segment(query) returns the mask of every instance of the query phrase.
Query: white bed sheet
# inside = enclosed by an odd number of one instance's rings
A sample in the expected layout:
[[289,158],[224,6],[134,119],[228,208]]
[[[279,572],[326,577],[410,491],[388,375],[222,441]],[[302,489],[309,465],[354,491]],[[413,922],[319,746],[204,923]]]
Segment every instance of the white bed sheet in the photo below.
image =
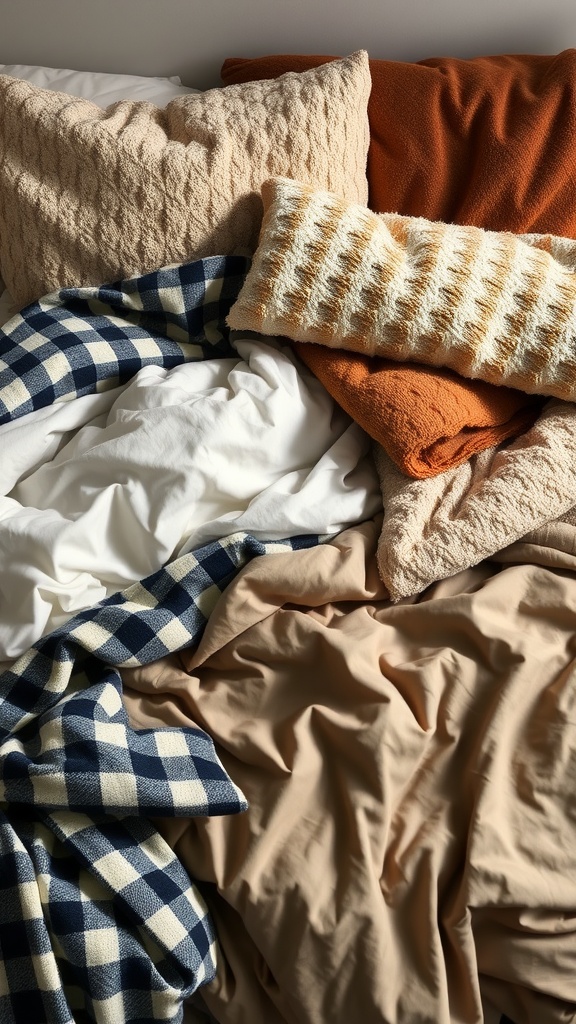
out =
[[239,359],[214,359],[166,370],[152,366],[142,369],[127,386],[39,411],[0,428],[4,456],[0,468],[0,650],[0,662],[17,657],[39,638],[79,611],[157,570],[161,565],[212,540],[244,530],[265,541],[303,534],[334,535],[352,523],[375,515],[382,503],[365,433],[343,413],[321,385],[286,346],[248,339],[236,341]]
[[140,100],[151,102],[159,106],[164,106],[172,99],[198,90],[183,86],[178,76],[166,77],[153,77],[60,69],[20,64],[0,64],[0,73],[27,80],[38,87],[62,92],[90,100],[100,106],[105,107],[121,99]]

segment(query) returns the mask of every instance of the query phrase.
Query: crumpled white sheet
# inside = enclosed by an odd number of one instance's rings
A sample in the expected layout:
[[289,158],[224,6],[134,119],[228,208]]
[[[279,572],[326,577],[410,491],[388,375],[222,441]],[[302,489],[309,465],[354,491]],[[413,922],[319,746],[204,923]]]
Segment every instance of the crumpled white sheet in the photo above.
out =
[[127,386],[39,411],[0,428],[0,637],[0,662],[17,657],[39,638],[82,609],[158,569],[163,564],[209,541],[243,529],[264,540],[304,534],[331,535],[374,514],[382,506],[378,482],[365,433],[344,414],[313,375],[278,341],[237,340],[238,359],[217,359],[184,365],[170,371],[157,367],[143,368]]

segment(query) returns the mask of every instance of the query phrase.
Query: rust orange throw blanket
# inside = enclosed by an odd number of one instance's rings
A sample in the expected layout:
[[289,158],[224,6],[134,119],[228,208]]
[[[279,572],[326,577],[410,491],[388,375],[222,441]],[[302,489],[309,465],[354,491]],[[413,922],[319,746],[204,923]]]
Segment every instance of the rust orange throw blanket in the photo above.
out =
[[[372,91],[368,107],[371,135],[368,163],[369,205],[375,212],[389,212],[518,233],[539,232],[576,237],[576,207],[573,200],[573,112],[576,101],[576,49],[556,55],[505,55],[472,59],[441,58],[415,63],[371,59]],[[454,374],[372,361],[362,361],[355,355],[322,351],[313,367],[302,349],[300,354],[340,404],[365,427],[360,415],[380,418],[388,441],[378,438],[399,467],[412,476],[428,476],[466,460],[472,454],[523,431],[532,420],[531,400],[478,382],[464,382]],[[332,58],[323,56],[279,55],[249,59],[229,58],[221,69],[224,85],[273,78],[288,71],[302,71]]]
[[385,450],[400,470],[412,477],[422,479],[434,476],[466,461],[473,455],[527,431],[532,426],[542,402],[513,389],[467,380],[448,370],[431,371],[419,365],[406,366],[386,360],[331,349],[315,344],[293,343],[297,354],[339,403]]

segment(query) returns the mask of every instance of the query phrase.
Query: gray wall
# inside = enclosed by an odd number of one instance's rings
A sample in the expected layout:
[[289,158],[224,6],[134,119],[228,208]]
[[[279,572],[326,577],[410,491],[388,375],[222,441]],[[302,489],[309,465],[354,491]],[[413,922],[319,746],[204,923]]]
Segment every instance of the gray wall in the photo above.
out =
[[371,56],[407,60],[446,55],[468,57],[482,54],[510,52],[552,53],[576,45],[576,0],[0,0],[0,63],[38,64],[56,67],[157,75],[179,74],[186,84],[204,88],[219,84],[219,69],[224,56],[249,56],[284,52],[345,54],[364,47]]

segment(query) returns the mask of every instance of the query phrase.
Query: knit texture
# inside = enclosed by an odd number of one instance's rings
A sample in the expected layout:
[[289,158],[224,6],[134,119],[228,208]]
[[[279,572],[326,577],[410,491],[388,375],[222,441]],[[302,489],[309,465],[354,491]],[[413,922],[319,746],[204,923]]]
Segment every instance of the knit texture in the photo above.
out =
[[576,399],[576,242],[547,236],[519,236],[389,214],[378,215],[361,206],[287,179],[274,179],[263,185],[265,214],[259,247],[245,285],[227,320],[231,327],[259,331],[393,359],[447,367],[466,377],[571,400]]
[[[516,233],[541,231],[576,238],[576,209],[574,186],[574,144],[576,97],[576,48],[553,54],[497,54],[468,59],[441,57],[416,62],[370,59],[372,86],[368,107],[371,138],[368,160],[369,207],[376,212],[396,211],[401,214]],[[333,58],[318,55],[277,54],[246,59],[229,57],[222,66],[222,81],[227,85],[276,77],[289,71],[305,71]]]
[[369,139],[367,105],[371,82],[365,51],[303,73],[175,98],[164,110],[145,102],[121,101],[103,110],[88,101],[45,90],[7,76],[0,76],[0,273],[19,306],[63,286],[95,285],[154,270],[163,265],[218,254],[249,253],[255,248],[262,217],[261,183],[271,175],[290,175],[363,204],[367,198],[366,163]]
[[508,446],[483,452],[457,468],[428,480],[410,480],[398,471],[381,446],[374,445],[376,467],[380,478],[384,507],[384,516],[377,554],[379,573],[394,601],[417,594],[434,582],[445,579],[487,558],[533,531],[558,518],[564,518],[576,504],[576,410],[573,404],[553,400],[548,402],[533,427]]
[[295,351],[323,384],[331,395],[370,436],[381,444],[395,464],[404,474],[421,479],[436,475],[462,463],[475,454],[525,432],[534,422],[542,402],[519,391],[464,379],[451,371],[440,369],[432,373],[420,365],[402,366],[389,360],[332,349],[316,344],[294,343]]

